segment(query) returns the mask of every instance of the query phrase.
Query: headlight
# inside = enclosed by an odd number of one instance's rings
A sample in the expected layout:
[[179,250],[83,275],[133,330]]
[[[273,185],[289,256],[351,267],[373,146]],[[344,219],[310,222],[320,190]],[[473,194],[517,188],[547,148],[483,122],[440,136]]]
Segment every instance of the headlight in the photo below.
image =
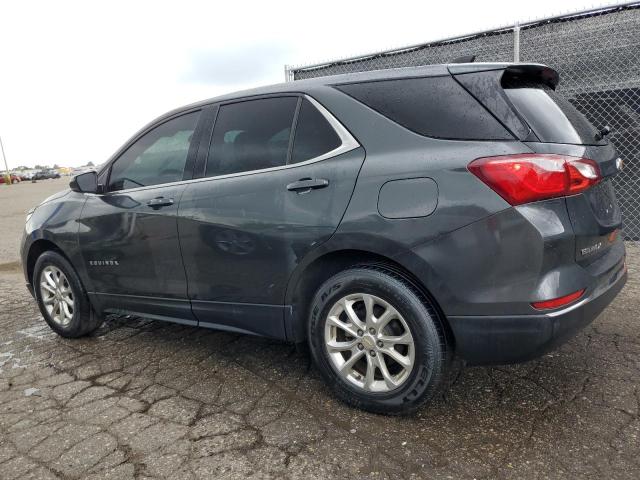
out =
[[36,208],[37,207],[34,207],[27,211],[25,223],[29,221],[29,220],[33,214]]

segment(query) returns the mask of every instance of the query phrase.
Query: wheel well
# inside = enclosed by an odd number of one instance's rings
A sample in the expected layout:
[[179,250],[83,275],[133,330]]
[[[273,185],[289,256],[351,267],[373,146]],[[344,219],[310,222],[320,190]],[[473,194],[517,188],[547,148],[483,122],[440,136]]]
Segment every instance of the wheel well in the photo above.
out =
[[55,251],[63,256],[67,258],[65,254],[52,242],[44,239],[41,239],[34,242],[31,246],[28,253],[27,258],[27,273],[29,281],[33,286],[33,273],[35,265],[37,260],[41,254],[47,251]]
[[291,298],[293,307],[292,320],[293,325],[292,332],[293,339],[297,342],[303,342],[307,337],[307,322],[309,310],[314,296],[320,285],[332,276],[348,268],[361,264],[376,265],[389,270],[400,276],[422,295],[425,300],[435,309],[440,324],[448,341],[453,345],[454,338],[447,320],[437,301],[422,282],[406,268],[387,257],[369,252],[357,250],[341,250],[343,251],[332,252],[320,257],[307,266],[296,286]]

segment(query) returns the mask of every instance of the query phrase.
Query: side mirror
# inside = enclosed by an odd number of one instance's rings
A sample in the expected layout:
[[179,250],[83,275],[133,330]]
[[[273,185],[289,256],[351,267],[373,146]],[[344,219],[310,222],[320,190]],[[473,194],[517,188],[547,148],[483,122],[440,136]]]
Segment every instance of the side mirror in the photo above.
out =
[[69,185],[72,191],[83,193],[101,193],[101,187],[98,183],[98,177],[96,171],[91,171],[89,172],[83,173],[74,177]]

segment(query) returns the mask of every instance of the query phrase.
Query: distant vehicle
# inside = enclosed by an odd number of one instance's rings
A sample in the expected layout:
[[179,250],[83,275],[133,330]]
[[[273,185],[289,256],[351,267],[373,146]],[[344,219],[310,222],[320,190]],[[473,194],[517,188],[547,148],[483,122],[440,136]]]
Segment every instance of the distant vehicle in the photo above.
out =
[[42,170],[37,172],[32,176],[32,180],[53,179],[57,178],[61,178],[60,174],[54,170]]
[[[12,173],[13,174],[10,174],[11,179],[11,183],[14,184],[21,183],[19,182],[23,179],[21,177],[17,175]],[[0,184],[4,184],[5,183],[6,175],[7,174],[2,174],[0,177]]]
[[33,170],[25,170],[27,171],[22,171],[18,173],[15,174],[20,177],[22,181],[31,180],[36,171]]

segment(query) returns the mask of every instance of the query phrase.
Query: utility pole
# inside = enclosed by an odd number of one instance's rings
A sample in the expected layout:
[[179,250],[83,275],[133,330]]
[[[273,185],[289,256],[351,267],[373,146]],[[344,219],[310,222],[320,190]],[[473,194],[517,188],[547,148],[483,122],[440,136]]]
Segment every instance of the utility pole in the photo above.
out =
[[2,155],[4,160],[5,168],[5,182],[7,185],[11,185],[11,178],[4,149],[1,137],[0,138],[0,150],[2,151]]

